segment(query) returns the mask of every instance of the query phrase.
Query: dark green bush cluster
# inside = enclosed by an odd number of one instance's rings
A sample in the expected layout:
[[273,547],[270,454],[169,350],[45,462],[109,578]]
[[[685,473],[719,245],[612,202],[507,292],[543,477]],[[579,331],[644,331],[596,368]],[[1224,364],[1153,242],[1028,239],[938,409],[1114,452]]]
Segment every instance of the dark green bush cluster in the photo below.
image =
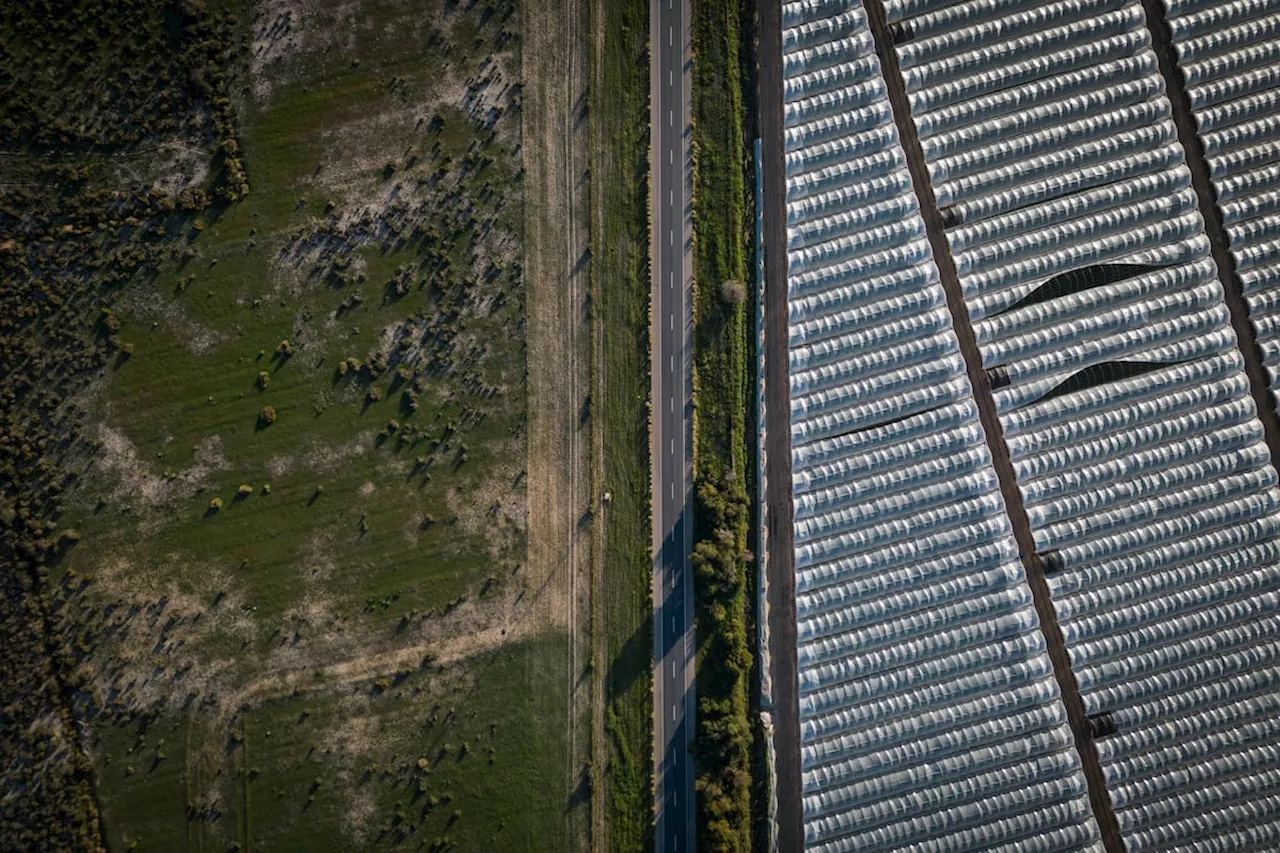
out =
[[748,498],[736,478],[729,474],[716,483],[703,480],[698,487],[698,537],[691,561],[695,570],[698,608],[698,634],[704,642],[698,675],[699,703],[698,730],[695,746],[699,816],[699,849],[711,851],[745,851],[750,849],[750,756],[752,733],[749,718],[748,690],[752,660],[748,639],[746,611],[746,574],[750,556],[745,547],[748,529]]
[[[179,253],[192,216],[209,204],[209,190],[194,187],[176,196],[157,188],[119,188],[104,167],[104,154],[144,159],[152,154],[138,143],[177,138],[220,143],[208,130],[212,96],[225,97],[224,54],[230,43],[230,20],[211,17],[197,4],[175,0],[28,0],[0,4],[0,148],[14,185],[0,194],[0,673],[0,767],[6,796],[0,799],[0,846],[8,852],[103,849],[89,762],[78,744],[79,727],[70,707],[82,688],[73,666],[94,640],[62,633],[69,596],[90,580],[54,584],[49,569],[80,537],[59,525],[67,495],[98,444],[86,431],[74,396],[112,363],[120,369],[132,346],[117,337],[129,322],[111,307],[115,291],[125,283],[147,279]],[[227,138],[232,137],[230,102],[222,112]],[[201,73],[215,82],[201,89],[192,80]]]
[[0,52],[0,146],[29,149],[108,152],[159,137],[191,136],[191,116],[206,109],[212,113],[214,129],[228,179],[225,189],[228,198],[248,189],[235,149],[234,116],[226,94],[225,55],[232,44],[233,18],[208,14],[201,0],[90,0],[73,4],[53,0],[0,4],[0,37],[6,49]]

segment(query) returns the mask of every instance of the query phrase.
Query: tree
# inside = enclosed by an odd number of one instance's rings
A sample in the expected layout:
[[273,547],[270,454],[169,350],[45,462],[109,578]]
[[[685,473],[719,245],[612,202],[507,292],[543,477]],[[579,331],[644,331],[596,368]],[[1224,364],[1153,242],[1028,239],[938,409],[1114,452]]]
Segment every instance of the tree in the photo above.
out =
[[274,423],[277,418],[277,413],[273,406],[265,406],[260,412],[258,418],[258,422],[260,426],[265,427]]
[[746,287],[740,280],[734,279],[728,279],[722,283],[721,290],[723,300],[730,304],[735,305],[743,303],[746,298]]

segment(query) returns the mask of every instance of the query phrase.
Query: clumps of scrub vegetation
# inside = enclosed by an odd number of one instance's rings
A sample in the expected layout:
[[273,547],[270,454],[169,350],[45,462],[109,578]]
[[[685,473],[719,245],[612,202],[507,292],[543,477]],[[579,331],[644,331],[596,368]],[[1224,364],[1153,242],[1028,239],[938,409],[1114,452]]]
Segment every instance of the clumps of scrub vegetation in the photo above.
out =
[[753,660],[748,637],[746,578],[752,557],[745,547],[749,528],[747,496],[731,470],[717,484],[704,479],[698,488],[697,503],[699,538],[691,559],[698,591],[698,636],[702,638],[698,673],[699,699],[698,730],[695,746],[697,769],[695,788],[699,798],[701,847],[717,851],[748,850],[750,825],[752,731],[749,716],[749,684]]
[[720,853],[752,849],[752,751],[754,747],[749,684],[753,667],[749,570],[754,558],[747,549],[750,501],[744,479],[748,469],[749,364],[747,279],[747,173],[751,166],[744,139],[748,44],[742,39],[754,5],[733,0],[709,0],[696,5],[693,25],[694,87],[695,369],[697,449],[694,566],[697,609],[699,716],[694,750],[698,815],[698,849]]
[[[79,686],[72,671],[77,652],[56,629],[66,614],[66,585],[52,582],[50,569],[77,541],[59,529],[67,498],[98,444],[83,431],[83,412],[70,400],[106,369],[125,369],[134,344],[118,337],[125,325],[112,306],[115,294],[127,283],[147,279],[181,250],[174,236],[190,231],[190,220],[213,202],[243,197],[248,192],[228,93],[227,58],[235,23],[229,16],[210,13],[199,0],[85,0],[71,4],[35,0],[0,5],[0,148],[7,183],[0,197],[0,396],[6,416],[0,428],[0,655],[0,703],[6,718],[0,750],[6,790],[13,794],[0,802],[0,836],[7,851],[103,850],[91,773],[70,704]],[[167,179],[174,166],[161,151],[176,143],[207,177],[185,186]],[[92,582],[84,577],[70,583],[74,589]]]
[[[379,669],[380,654],[448,643],[487,617],[475,592],[500,557],[503,603],[522,595],[523,485],[502,467],[521,466],[524,427],[518,52],[502,52],[519,26],[512,2],[430,3],[431,11],[361,0],[352,39],[367,58],[359,71],[321,69],[315,55],[290,55],[274,100],[257,96],[248,44],[260,34],[283,51],[307,42],[288,31],[308,24],[289,12],[229,0],[37,0],[0,5],[0,154],[6,174],[0,206],[0,665],[5,724],[0,739],[0,845],[6,851],[166,849],[185,838],[202,850],[250,848],[254,832],[295,834],[257,847],[310,847],[318,831],[346,850],[426,840],[425,849],[508,849],[535,837],[560,850],[563,695],[529,675],[558,672],[559,644],[539,645],[536,661],[489,668],[455,657],[438,680],[411,684]],[[392,715],[414,695],[455,690],[463,719],[489,714],[507,738],[500,749],[473,734],[411,792],[399,764],[424,756],[418,747],[383,751],[367,788],[349,774],[353,752],[336,749],[346,728],[317,748],[331,764],[320,780],[282,798],[257,781],[279,771],[269,756],[287,726],[249,731],[256,762],[238,774],[249,718],[285,701],[318,718],[350,669],[367,673]],[[371,195],[348,148],[373,125],[397,166]],[[249,690],[276,649],[293,682],[268,695]],[[327,574],[356,556],[367,588],[354,593]],[[387,612],[360,614],[352,594],[405,595]],[[472,494],[509,489],[491,520],[470,506]],[[423,739],[420,714],[404,714],[405,740]],[[397,40],[384,24],[409,18],[422,26]],[[144,744],[123,741],[125,731],[152,727]],[[243,26],[216,9],[255,10]],[[306,584],[306,619],[293,614]],[[255,496],[269,473],[275,495]],[[329,381],[338,358],[353,369]],[[349,830],[348,812],[372,816]],[[440,61],[423,72],[423,47]],[[400,54],[369,59],[391,43]],[[232,125],[243,107],[244,135]]]

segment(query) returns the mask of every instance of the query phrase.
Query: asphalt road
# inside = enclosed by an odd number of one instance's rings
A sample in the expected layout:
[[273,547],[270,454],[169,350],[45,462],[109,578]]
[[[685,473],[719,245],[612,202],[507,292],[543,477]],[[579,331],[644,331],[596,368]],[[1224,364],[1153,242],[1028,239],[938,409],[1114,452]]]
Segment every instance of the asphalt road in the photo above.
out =
[[692,382],[691,55],[691,26],[688,0],[651,0],[651,172],[653,185],[651,246],[652,466],[653,505],[655,713],[656,821],[655,846],[658,853],[690,853],[695,849],[692,759],[689,750],[695,727],[693,589],[689,558],[692,548]]

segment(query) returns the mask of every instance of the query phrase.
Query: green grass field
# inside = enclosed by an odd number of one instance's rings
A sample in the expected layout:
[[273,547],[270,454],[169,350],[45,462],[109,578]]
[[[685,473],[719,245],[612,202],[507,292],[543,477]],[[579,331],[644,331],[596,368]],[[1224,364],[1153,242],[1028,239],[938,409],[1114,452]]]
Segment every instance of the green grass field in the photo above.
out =
[[651,541],[648,414],[649,380],[648,362],[649,288],[647,211],[648,197],[648,3],[643,0],[604,2],[604,79],[592,80],[599,138],[596,148],[598,190],[604,201],[604,233],[593,253],[599,273],[605,340],[605,483],[613,495],[607,523],[604,599],[608,657],[606,727],[610,745],[607,778],[609,848],[615,851],[643,851],[652,844],[652,658]]
[[[274,700],[249,709],[235,722],[222,773],[231,776],[236,795],[225,802],[218,822],[235,823],[234,844],[256,851],[340,851],[354,849],[437,849],[482,850],[562,850],[564,839],[546,820],[563,808],[563,769],[557,757],[564,726],[553,725],[564,713],[557,703],[556,678],[540,662],[563,653],[558,640],[544,640],[495,651],[464,673],[447,667],[406,673],[384,689],[373,681]],[[143,726],[118,724],[101,728],[99,742],[110,759],[99,770],[99,794],[108,815],[129,815],[127,823],[109,823],[111,843],[121,849],[156,850],[195,849],[197,832],[208,816],[187,817],[185,803],[173,793],[185,789],[187,718],[168,713]],[[530,671],[541,674],[513,699],[510,685],[524,683]]]
[[85,396],[96,451],[66,515],[82,538],[55,573],[69,613],[61,628],[76,654],[106,830],[113,849],[223,851],[393,849],[562,851],[570,790],[565,738],[567,641],[538,623],[537,592],[525,582],[524,293],[521,281],[518,47],[513,5],[362,1],[356,10],[253,22],[256,59],[241,63],[240,145],[251,188],[248,199],[192,217],[158,276],[120,289],[107,316],[130,349]]

